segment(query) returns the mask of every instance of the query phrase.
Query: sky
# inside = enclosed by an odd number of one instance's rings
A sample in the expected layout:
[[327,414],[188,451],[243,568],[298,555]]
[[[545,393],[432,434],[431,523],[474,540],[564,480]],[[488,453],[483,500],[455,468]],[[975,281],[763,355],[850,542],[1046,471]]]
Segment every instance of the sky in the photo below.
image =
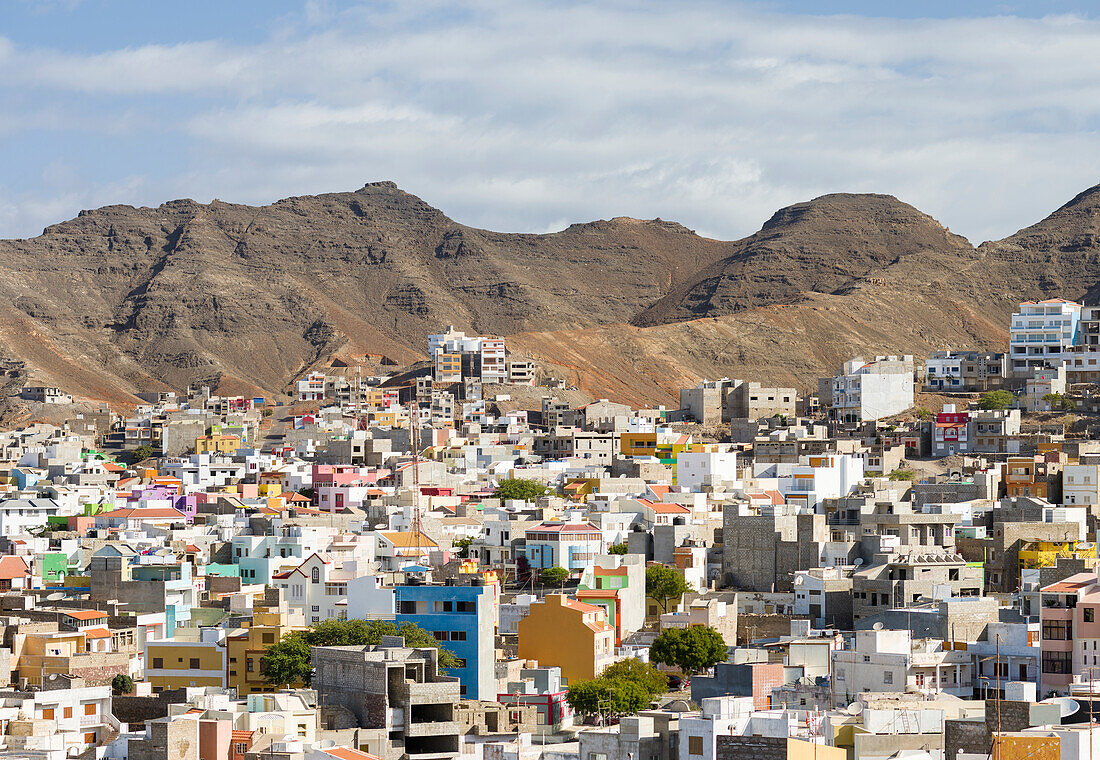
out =
[[504,0],[358,2],[266,0],[190,0],[180,3],[121,0],[0,0],[0,237],[28,237],[87,208],[117,203],[154,206],[178,197],[260,204],[293,195],[353,190],[370,181],[391,180],[463,223],[497,230],[547,232],[578,222],[617,216],[672,219],[713,238],[735,239],[752,233],[779,208],[833,191],[895,194],[974,242],[1003,237],[1038,220],[1100,179],[1100,2],[899,2],[780,0],[759,2]]

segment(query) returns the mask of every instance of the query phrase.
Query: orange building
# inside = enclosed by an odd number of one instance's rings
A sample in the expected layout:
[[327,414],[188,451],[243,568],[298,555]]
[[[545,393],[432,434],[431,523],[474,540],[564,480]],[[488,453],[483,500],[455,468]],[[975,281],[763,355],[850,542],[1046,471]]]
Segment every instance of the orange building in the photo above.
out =
[[601,607],[584,603],[560,594],[549,594],[543,601],[532,604],[529,613],[518,625],[519,657],[538,661],[543,666],[559,666],[563,677],[570,682],[594,679],[614,660],[615,629],[606,621],[605,610]]

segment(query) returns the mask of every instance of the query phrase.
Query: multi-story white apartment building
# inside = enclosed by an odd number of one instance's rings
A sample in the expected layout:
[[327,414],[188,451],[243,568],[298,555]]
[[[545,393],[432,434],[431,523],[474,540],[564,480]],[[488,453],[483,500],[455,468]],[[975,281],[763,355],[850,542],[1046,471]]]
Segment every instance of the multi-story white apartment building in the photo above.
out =
[[845,422],[856,422],[876,420],[903,412],[913,406],[914,394],[914,361],[911,355],[899,356],[879,356],[867,363],[862,357],[857,357],[845,363],[841,372],[828,383],[830,415],[833,419]]
[[930,639],[913,640],[909,630],[863,630],[855,632],[855,648],[833,651],[832,656],[832,686],[836,702],[849,701],[862,692],[919,692],[929,696],[944,693],[959,697],[971,697],[973,689],[973,662],[968,652],[960,650],[944,649],[942,641]]
[[1050,299],[1038,302],[1025,302],[1020,304],[1019,311],[1013,314],[1010,326],[1010,373],[1015,377],[1022,378],[1030,376],[1034,369],[1060,366],[1066,354],[1071,352],[1076,342],[1082,308],[1080,304],[1062,299]]
[[1063,466],[1063,504],[1068,505],[1083,506],[1100,505],[1100,465],[1090,464],[1068,464]]
[[506,347],[504,339],[467,335],[450,325],[443,333],[430,335],[428,339],[429,352],[434,364],[434,379],[438,382],[459,382],[466,378],[473,378],[485,383],[505,384],[510,379],[506,358]]
[[738,480],[737,455],[735,451],[729,450],[725,447],[709,446],[697,451],[681,451],[676,455],[677,471],[677,484],[691,491],[699,491],[705,486],[734,483]]

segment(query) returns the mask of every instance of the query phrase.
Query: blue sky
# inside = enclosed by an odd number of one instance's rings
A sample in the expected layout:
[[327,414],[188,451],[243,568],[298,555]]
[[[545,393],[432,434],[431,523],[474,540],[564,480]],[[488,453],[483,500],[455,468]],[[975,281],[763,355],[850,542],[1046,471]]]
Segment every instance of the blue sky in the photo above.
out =
[[0,11],[0,237],[28,236],[83,209],[116,202],[151,206],[178,197],[260,203],[291,195],[353,189],[369,181],[391,179],[466,224],[504,230],[548,231],[589,219],[622,215],[675,219],[710,236],[733,238],[754,232],[776,208],[828,192],[885,192],[911,203],[975,242],[1003,236],[1040,218],[1100,178],[1100,24],[1094,4],[1063,2],[720,2],[504,2],[321,2],[194,0],[181,4],[112,0],[3,0]]

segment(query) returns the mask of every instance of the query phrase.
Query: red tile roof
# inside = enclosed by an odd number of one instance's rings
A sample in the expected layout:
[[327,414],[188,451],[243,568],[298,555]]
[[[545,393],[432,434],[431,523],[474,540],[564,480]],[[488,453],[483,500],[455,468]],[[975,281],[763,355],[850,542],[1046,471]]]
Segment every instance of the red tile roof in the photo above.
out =
[[64,614],[76,620],[80,620],[84,621],[108,617],[107,613],[96,610],[81,609],[66,610]]
[[357,750],[345,747],[335,747],[322,750],[323,752],[332,756],[340,760],[382,760],[379,757]]
[[19,556],[10,555],[8,556],[0,557],[0,579],[6,580],[10,580],[18,578],[24,578],[30,575],[29,569],[25,561]]

